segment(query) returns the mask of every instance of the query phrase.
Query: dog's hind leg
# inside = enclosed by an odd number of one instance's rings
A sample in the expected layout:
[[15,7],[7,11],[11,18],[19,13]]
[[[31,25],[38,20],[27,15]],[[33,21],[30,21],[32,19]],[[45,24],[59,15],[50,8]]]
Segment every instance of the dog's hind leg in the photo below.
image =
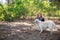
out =
[[50,34],[53,34],[53,26],[51,25],[49,26]]

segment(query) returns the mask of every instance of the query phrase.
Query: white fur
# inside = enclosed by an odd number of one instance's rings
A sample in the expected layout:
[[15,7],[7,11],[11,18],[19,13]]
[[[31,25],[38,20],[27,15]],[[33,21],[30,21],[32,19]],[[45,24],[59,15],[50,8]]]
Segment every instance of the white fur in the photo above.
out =
[[45,30],[48,28],[52,34],[54,28],[57,28],[55,24],[52,20],[49,20],[42,22],[37,19],[35,21],[38,27],[38,31],[39,29],[41,34],[42,33],[44,29]]

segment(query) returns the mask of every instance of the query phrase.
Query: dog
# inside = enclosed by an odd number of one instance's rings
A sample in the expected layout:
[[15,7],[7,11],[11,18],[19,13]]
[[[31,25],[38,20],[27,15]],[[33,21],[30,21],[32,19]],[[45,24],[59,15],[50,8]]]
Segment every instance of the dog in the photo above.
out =
[[54,28],[59,29],[55,26],[57,25],[51,20],[45,21],[43,22],[37,19],[35,19],[35,23],[36,23],[38,27],[38,31],[39,29],[41,34],[43,31],[44,30],[49,29],[51,34],[53,33],[53,30]]

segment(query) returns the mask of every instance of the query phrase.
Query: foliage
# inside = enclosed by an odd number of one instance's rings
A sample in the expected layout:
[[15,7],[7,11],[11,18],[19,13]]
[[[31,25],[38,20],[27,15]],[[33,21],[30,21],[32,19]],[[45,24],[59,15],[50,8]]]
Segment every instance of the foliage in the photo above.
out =
[[[5,21],[12,21],[14,18],[20,18],[22,15],[23,17],[26,16],[28,14],[28,9],[26,7],[24,7],[23,3],[21,1],[14,2],[3,6],[3,5],[0,5],[2,9],[0,9],[0,10],[3,10],[0,12],[1,14],[0,16],[2,16],[3,13],[3,17],[2,17],[2,20],[5,20]],[[3,7],[3,8],[2,7]],[[1,12],[2,12],[2,13]]]
[[49,16],[50,18],[50,16],[55,17],[60,17],[60,9],[59,2],[50,2],[46,0],[15,0],[15,2],[9,3],[6,5],[4,5],[0,4],[0,20],[8,21],[12,21],[13,19],[20,18],[26,18],[27,16],[31,16],[30,17],[34,16],[39,12],[45,15],[45,16]]

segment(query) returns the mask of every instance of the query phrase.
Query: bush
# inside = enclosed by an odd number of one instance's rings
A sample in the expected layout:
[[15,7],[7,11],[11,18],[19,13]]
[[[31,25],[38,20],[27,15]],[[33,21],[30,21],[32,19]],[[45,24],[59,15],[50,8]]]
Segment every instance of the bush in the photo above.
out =
[[[39,0],[16,0],[16,2],[8,3],[10,4],[4,5],[0,4],[0,20],[8,21],[12,21],[13,19],[17,19],[18,17],[18,19],[22,18],[26,18],[26,16],[32,17],[36,15],[38,11],[39,12],[42,13],[46,16],[52,17],[50,16],[55,17],[60,17],[60,6],[56,4],[60,4],[59,3],[52,2],[54,3],[51,2]],[[55,5],[53,4],[55,3]]]

